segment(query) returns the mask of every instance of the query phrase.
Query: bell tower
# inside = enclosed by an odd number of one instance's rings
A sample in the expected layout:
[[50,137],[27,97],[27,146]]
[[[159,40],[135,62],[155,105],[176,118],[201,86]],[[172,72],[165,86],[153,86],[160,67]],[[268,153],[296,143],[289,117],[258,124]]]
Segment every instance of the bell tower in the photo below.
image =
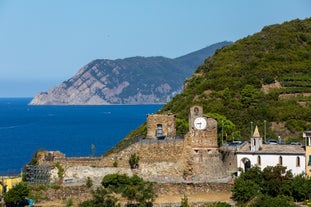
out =
[[200,106],[194,106],[190,108],[189,119],[189,130],[190,132],[194,130],[195,126],[194,125],[194,120],[199,117],[202,117],[203,115],[203,108]]
[[217,120],[213,118],[209,117],[203,115],[203,108],[200,106],[194,106],[190,108],[189,117],[189,131],[191,139],[192,147],[194,149],[201,149],[218,148],[217,135]]

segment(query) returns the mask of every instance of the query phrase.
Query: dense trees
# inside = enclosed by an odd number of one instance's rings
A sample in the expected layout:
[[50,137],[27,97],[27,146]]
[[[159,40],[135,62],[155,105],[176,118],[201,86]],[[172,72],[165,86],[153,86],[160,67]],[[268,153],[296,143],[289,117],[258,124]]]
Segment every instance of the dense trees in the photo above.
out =
[[286,170],[286,167],[280,166],[279,165],[274,167],[269,166],[261,171],[259,167],[253,167],[249,169],[243,173],[236,179],[232,190],[233,198],[237,201],[240,206],[244,206],[249,202],[253,204],[251,206],[255,207],[288,206],[293,206],[292,203],[294,201],[299,202],[311,199],[311,180],[307,177],[303,175],[299,175],[294,177],[291,172]]
[[[185,82],[186,87],[182,93],[173,98],[173,100],[164,106],[160,113],[173,113],[177,115],[177,118],[187,120],[188,109],[195,104],[203,106],[205,112],[221,114],[236,125],[236,132],[241,134],[242,138],[248,139],[250,133],[249,128],[249,124],[252,120],[256,125],[261,125],[265,120],[269,122],[285,122],[287,127],[294,132],[310,129],[311,113],[311,98],[307,96],[303,96],[302,93],[311,92],[311,57],[310,53],[311,47],[311,18],[303,20],[296,20],[278,25],[267,26],[260,32],[240,40],[231,45],[218,50],[215,55],[206,59],[205,63],[201,65],[193,76]],[[270,91],[266,94],[262,92],[262,85],[274,83],[277,81],[280,83],[281,87]],[[267,130],[269,137],[276,137],[271,130]],[[293,94],[284,98],[286,94]]]
[[[260,130],[266,122],[266,135],[270,138],[277,138],[280,132],[272,131],[271,122],[284,123],[286,127],[281,133],[288,133],[286,139],[298,139],[302,131],[311,129],[311,96],[302,94],[311,92],[311,17],[304,20],[295,20],[278,25],[265,26],[260,32],[237,41],[230,45],[217,50],[215,55],[206,59],[204,63],[197,69],[193,76],[185,81],[183,93],[177,95],[158,112],[163,114],[168,113],[176,114],[176,122],[177,132],[184,134],[188,131],[188,120],[189,108],[194,105],[202,105],[205,113],[219,114],[234,124],[233,131],[224,131],[230,141],[233,137],[243,140],[248,140],[250,135],[250,122],[258,126]],[[107,153],[120,150],[132,143],[135,137],[145,134],[146,124],[133,131],[114,148]],[[263,92],[263,86],[276,83],[281,86]],[[218,119],[218,131],[221,132],[221,123]]]

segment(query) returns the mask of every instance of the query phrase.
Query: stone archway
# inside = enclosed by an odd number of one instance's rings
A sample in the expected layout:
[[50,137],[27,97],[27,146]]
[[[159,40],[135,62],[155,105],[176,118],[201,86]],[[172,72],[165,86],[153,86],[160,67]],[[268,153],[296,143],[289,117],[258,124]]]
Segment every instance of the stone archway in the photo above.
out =
[[243,170],[244,172],[251,167],[251,161],[249,159],[245,157],[245,159],[244,157],[241,161],[243,164]]

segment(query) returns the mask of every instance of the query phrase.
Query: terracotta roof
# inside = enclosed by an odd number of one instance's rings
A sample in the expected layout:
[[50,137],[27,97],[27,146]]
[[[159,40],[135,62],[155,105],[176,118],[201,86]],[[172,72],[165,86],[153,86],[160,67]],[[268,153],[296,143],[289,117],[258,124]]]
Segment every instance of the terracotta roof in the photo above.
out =
[[253,152],[250,151],[250,143],[246,142],[237,149],[237,154],[305,154],[305,150],[304,146],[300,145],[295,145],[277,144],[263,144],[261,148],[261,150]]

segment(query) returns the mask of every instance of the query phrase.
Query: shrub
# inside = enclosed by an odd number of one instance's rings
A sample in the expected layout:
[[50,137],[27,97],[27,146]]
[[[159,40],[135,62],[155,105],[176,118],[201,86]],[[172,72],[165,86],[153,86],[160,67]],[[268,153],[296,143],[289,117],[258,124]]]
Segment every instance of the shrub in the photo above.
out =
[[137,169],[139,166],[139,158],[140,160],[139,156],[136,155],[136,153],[132,154],[131,155],[129,161],[129,162],[131,169]]
[[91,178],[89,177],[87,177],[86,184],[87,187],[89,188],[93,186],[93,182]]
[[12,207],[16,206],[17,203],[21,203],[21,202],[26,200],[24,200],[29,194],[29,188],[26,183],[22,182],[16,185],[11,189],[4,195],[4,202],[5,202],[7,207]]
[[181,199],[181,207],[189,207],[188,199],[187,196],[183,195],[185,196]]

